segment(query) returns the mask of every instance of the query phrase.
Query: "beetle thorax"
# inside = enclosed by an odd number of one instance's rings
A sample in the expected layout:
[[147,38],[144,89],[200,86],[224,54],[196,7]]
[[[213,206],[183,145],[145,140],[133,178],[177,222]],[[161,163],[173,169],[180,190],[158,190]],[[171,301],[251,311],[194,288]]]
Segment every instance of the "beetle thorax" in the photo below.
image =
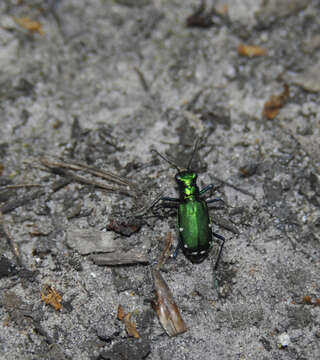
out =
[[180,193],[180,197],[186,200],[192,200],[199,194],[199,190],[196,183],[197,175],[195,172],[186,170],[188,171],[183,171],[178,173],[175,177],[176,180],[178,184]]

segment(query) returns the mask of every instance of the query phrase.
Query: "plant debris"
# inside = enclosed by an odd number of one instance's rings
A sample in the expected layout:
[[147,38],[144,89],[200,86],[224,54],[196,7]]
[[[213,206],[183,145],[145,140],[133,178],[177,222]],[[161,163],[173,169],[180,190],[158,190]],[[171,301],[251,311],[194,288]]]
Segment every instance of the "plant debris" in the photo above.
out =
[[128,336],[136,338],[140,338],[140,336],[136,328],[136,324],[135,322],[131,320],[132,312],[130,312],[126,314],[122,305],[120,303],[118,306],[117,315],[117,319],[123,322],[125,325]]
[[120,303],[118,306],[117,315],[117,319],[122,321],[124,319],[125,315],[125,313],[122,305]]
[[169,256],[169,254],[170,248],[173,242],[172,232],[168,232],[166,238],[166,243],[159,260],[157,265],[157,269],[160,270],[160,269],[167,260]]
[[132,216],[127,216],[126,218],[116,216],[118,217],[111,218],[109,222],[106,227],[108,231],[113,231],[117,233],[125,236],[129,236],[141,229],[142,222],[139,218]]
[[57,292],[53,286],[46,284],[43,288],[41,292],[41,300],[45,302],[47,305],[51,305],[56,311],[58,311],[62,308],[62,304],[61,303],[62,299],[61,295]]
[[258,168],[258,163],[254,162],[250,162],[244,165],[239,168],[239,172],[242,177],[249,177],[253,176],[256,172]]
[[113,252],[121,248],[120,242],[115,242],[114,238],[114,234],[91,229],[69,229],[67,232],[67,244],[70,248],[74,248],[82,255],[86,255],[92,253],[97,253],[99,252],[104,253]]
[[7,241],[13,255],[14,255],[16,262],[18,265],[23,267],[22,261],[21,259],[20,250],[18,245],[10,234],[9,230],[3,216],[3,214],[0,209],[0,229],[1,231],[1,227],[4,234],[7,239]]
[[96,265],[105,266],[129,265],[132,265],[140,263],[144,264],[148,264],[149,262],[147,255],[139,250],[131,250],[126,252],[124,251],[117,251],[112,253],[96,254],[89,255],[89,259],[93,261]]
[[236,226],[234,225],[228,220],[216,214],[213,219],[213,222],[221,227],[222,227],[236,235],[239,235],[240,233],[240,232]]
[[207,28],[212,26],[213,24],[212,17],[212,13],[209,12],[205,13],[206,5],[205,1],[202,1],[198,9],[186,19],[186,23],[187,27],[198,27]]
[[255,194],[252,193],[233,184],[218,177],[214,176],[211,177],[214,179],[214,180],[219,182],[224,185],[232,188],[240,192],[253,198],[253,199],[257,199],[256,198]]
[[154,281],[154,285],[156,294],[156,299],[152,303],[152,307],[156,312],[162,326],[166,332],[170,336],[176,336],[185,332],[187,328],[180,314],[178,307],[175,302],[172,294],[168,286],[158,270],[154,269],[152,271]]
[[263,56],[267,55],[267,50],[264,48],[258,46],[252,45],[240,44],[238,47],[238,53],[240,56],[251,57],[249,58],[254,57]]
[[11,199],[9,200],[5,203],[0,205],[0,212],[4,213],[5,214],[12,211],[21,206],[23,206],[27,204],[31,201],[45,195],[45,191],[42,187],[41,189],[32,190],[16,198]]
[[320,298],[315,298],[313,299],[310,295],[309,297],[308,295],[303,297],[303,302],[308,305],[320,306]]
[[139,338],[140,338],[140,336],[138,332],[137,333],[136,324],[135,322],[131,320],[132,313],[130,312],[127,314],[126,314],[123,320],[125,325],[126,329],[127,332],[130,337]]
[[199,7],[195,11],[195,12],[188,17],[187,16],[186,22],[186,26],[189,27],[208,28],[217,24],[219,24],[214,21],[214,17],[220,18],[223,20],[227,20],[226,16],[228,12],[228,7],[226,6],[216,7],[218,8],[212,7],[212,9],[206,12],[206,2],[202,1]]
[[[135,196],[139,191],[137,185],[127,179],[123,177],[108,171],[91,167],[85,164],[78,162],[69,162],[51,159],[44,157],[39,159],[40,164],[44,166],[43,170],[49,171],[60,175],[65,176],[70,179],[77,182],[94,186],[108,191],[122,193],[129,196]],[[117,184],[119,186],[114,186],[92,179],[86,177],[75,173],[77,171],[81,171],[87,175],[89,174],[94,177],[99,177],[110,182]]]
[[284,88],[282,93],[279,95],[272,95],[269,99],[264,105],[263,111],[262,113],[263,117],[267,118],[268,120],[272,120],[276,117],[280,110],[286,103],[289,97],[289,88],[287,84],[284,84]]
[[37,21],[31,20],[30,18],[26,17],[13,17],[14,21],[20,26],[32,33],[34,33],[36,32],[43,36],[44,34],[43,28],[41,23]]

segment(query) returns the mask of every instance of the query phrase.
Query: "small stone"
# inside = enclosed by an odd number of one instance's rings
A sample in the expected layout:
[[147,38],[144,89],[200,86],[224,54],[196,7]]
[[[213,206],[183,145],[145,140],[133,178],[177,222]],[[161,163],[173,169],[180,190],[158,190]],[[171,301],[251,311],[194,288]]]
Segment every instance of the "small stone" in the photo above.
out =
[[318,63],[310,67],[300,74],[298,74],[294,79],[293,77],[293,82],[297,85],[301,87],[305,90],[311,92],[319,92],[320,90],[320,63]]
[[318,49],[320,46],[320,35],[316,35],[312,37],[311,40],[308,41],[304,43],[304,51],[308,53],[312,53],[313,51]]
[[141,360],[146,359],[147,355],[149,354],[151,350],[149,341],[147,340],[126,339],[120,342],[114,344],[110,350],[104,351],[100,354],[100,359],[115,360],[124,359],[137,360]]
[[259,15],[263,15],[268,17],[272,17],[279,18],[289,16],[296,13],[301,10],[305,8],[310,4],[311,0],[269,0],[264,2],[264,4],[261,9],[261,12],[259,12]]
[[17,24],[16,23],[12,17],[13,16],[8,16],[2,15],[0,21],[0,26],[5,29],[10,30],[17,28]]
[[1,256],[0,259],[0,278],[14,276],[17,272],[16,266],[8,259],[4,256]]
[[290,345],[291,345],[291,341],[289,335],[287,333],[283,333],[278,336],[278,346],[280,349],[285,348]]
[[98,337],[104,341],[109,341],[113,339],[118,335],[120,334],[121,330],[121,329],[118,322],[117,321],[115,316],[113,317],[109,314],[105,314],[100,318],[98,322],[95,326],[95,329],[97,333]]
[[239,171],[241,176],[244,177],[249,177],[255,174],[258,168],[258,163],[257,163],[253,161],[249,162],[240,167]]
[[224,74],[227,78],[231,80],[235,78],[237,74],[236,69],[232,66],[228,66],[224,73]]
[[302,115],[307,116],[314,114],[316,114],[317,110],[316,109],[316,104],[312,102],[307,102],[303,104],[301,110]]

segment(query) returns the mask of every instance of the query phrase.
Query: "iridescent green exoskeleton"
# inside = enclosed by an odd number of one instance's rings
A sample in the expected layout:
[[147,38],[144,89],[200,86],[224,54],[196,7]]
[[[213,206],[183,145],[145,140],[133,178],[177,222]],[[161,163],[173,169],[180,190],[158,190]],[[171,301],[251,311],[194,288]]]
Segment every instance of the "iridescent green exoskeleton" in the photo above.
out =
[[171,161],[166,158],[157,151],[153,150],[162,158],[176,168],[178,172],[175,177],[179,191],[179,198],[163,197],[158,200],[174,203],[178,209],[178,221],[179,243],[174,256],[181,247],[185,255],[192,263],[201,263],[207,256],[211,246],[213,236],[222,241],[216,262],[215,269],[217,268],[225,240],[223,236],[212,232],[212,226],[210,221],[208,208],[207,204],[212,202],[221,201],[220,199],[205,200],[201,196],[210,189],[214,188],[213,184],[207,186],[200,191],[197,185],[197,173],[189,169],[192,157],[186,170],[181,170]]

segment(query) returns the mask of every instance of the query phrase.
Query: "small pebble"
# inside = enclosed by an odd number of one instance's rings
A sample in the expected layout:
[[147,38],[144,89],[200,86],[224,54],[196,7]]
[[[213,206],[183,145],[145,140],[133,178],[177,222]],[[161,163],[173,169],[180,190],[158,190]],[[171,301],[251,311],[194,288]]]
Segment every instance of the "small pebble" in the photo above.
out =
[[280,349],[285,348],[291,344],[291,341],[289,335],[287,333],[283,333],[278,336],[278,346]]

